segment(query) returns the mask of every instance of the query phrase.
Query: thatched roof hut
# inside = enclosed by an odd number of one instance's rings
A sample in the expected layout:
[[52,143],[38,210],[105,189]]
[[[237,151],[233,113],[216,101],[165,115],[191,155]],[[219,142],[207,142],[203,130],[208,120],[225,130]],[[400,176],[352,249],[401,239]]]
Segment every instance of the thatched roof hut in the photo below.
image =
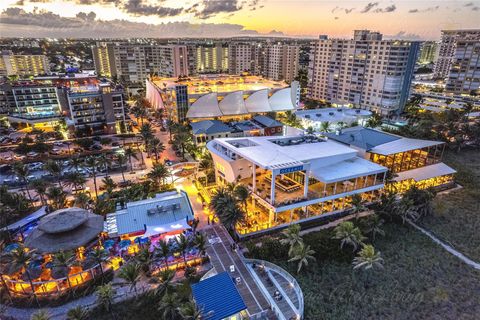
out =
[[26,247],[37,249],[38,252],[47,253],[54,253],[60,251],[72,250],[85,245],[97,237],[99,233],[103,231],[103,216],[92,214],[83,209],[76,207],[58,210],[48,215],[40,220],[39,224],[25,240]]

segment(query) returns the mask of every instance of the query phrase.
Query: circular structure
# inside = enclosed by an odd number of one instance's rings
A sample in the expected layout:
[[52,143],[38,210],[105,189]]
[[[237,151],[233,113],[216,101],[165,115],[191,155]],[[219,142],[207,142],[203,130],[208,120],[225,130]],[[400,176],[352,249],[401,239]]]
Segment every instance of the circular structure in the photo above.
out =
[[79,208],[68,208],[55,211],[40,220],[38,228],[34,229],[31,233],[25,240],[25,245],[30,248],[35,249],[41,253],[53,253],[61,251],[66,251],[76,249],[87,244],[98,236],[99,233],[103,231],[103,216],[92,214],[86,210]]
[[51,234],[64,232],[73,230],[83,224],[88,220],[88,211],[78,208],[68,208],[64,209],[58,210],[40,220],[38,227],[41,231]]

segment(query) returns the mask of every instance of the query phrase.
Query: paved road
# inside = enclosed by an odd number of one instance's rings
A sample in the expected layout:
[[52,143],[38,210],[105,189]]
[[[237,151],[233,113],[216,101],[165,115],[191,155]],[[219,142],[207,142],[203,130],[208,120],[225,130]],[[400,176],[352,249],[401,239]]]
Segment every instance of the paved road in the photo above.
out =
[[[215,225],[204,229],[210,244],[207,248],[207,252],[213,265],[218,273],[226,271],[235,279],[240,278],[240,283],[237,284],[237,288],[244,301],[247,306],[247,310],[250,315],[254,315],[263,311],[269,309],[269,304],[244,263],[240,254],[236,250],[232,250],[230,246],[234,243],[232,239],[223,226]],[[231,272],[232,268],[235,271]]]

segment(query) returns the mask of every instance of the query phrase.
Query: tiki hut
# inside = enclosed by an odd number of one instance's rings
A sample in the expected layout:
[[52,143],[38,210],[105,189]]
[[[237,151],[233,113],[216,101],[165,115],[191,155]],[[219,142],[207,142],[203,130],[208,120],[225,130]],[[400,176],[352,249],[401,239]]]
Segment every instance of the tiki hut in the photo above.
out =
[[87,244],[98,236],[103,230],[103,216],[92,214],[83,209],[74,207],[58,210],[46,216],[39,221],[38,227],[34,229],[30,235],[25,239],[25,245],[42,253],[52,253],[76,249]]

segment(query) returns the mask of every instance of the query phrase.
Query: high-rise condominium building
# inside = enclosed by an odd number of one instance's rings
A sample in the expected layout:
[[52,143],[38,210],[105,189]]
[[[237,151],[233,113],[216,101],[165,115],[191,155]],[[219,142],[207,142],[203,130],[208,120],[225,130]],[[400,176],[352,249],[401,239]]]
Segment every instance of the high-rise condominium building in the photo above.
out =
[[151,75],[158,75],[168,77],[176,77],[188,75],[188,64],[187,47],[182,45],[161,45],[118,43],[98,43],[92,49],[96,69],[97,73],[103,75],[111,77],[116,76],[121,79],[128,82],[143,82]]
[[289,83],[296,77],[299,67],[299,61],[300,47],[297,45],[281,43],[264,43],[256,42],[252,43],[234,42],[229,45],[228,60],[230,74],[237,75],[243,72],[247,72],[254,75],[259,75],[275,81],[284,80]]
[[444,30],[442,33],[442,41],[440,51],[440,57],[435,70],[436,77],[446,79],[446,91],[458,94],[466,94],[477,93],[480,89],[480,30]]
[[419,46],[418,42],[394,40],[382,40],[382,35],[376,32],[371,32],[367,30],[357,30],[354,34],[354,38],[350,40],[344,39],[330,39],[323,37],[312,43],[311,56],[309,67],[308,98],[315,100],[322,100],[342,104],[349,104],[355,107],[367,109],[383,114],[389,114],[393,112],[400,112],[404,107],[408,97],[415,64],[418,53]]
[[418,59],[418,63],[423,65],[433,63],[436,61],[438,54],[438,49],[439,47],[437,42],[433,41],[426,41],[422,43],[420,47],[420,51]]
[[[454,59],[458,59],[455,53],[456,52],[457,44],[458,42],[462,42],[462,46],[465,46],[467,41],[473,50],[475,48],[474,44],[480,42],[480,29],[476,30],[442,30],[441,42],[440,45],[438,59],[435,66],[434,73],[435,77],[439,79],[446,79],[449,75]],[[465,57],[460,57],[463,59]]]
[[50,73],[48,60],[45,55],[18,55],[14,54],[10,51],[2,51],[0,61],[0,76],[9,76],[13,75],[22,76],[34,76],[39,75],[46,74]]
[[193,65],[190,69],[190,74],[213,73],[224,73],[228,72],[228,46],[222,43],[213,43],[211,44],[193,44],[188,46],[188,50],[189,62]]

